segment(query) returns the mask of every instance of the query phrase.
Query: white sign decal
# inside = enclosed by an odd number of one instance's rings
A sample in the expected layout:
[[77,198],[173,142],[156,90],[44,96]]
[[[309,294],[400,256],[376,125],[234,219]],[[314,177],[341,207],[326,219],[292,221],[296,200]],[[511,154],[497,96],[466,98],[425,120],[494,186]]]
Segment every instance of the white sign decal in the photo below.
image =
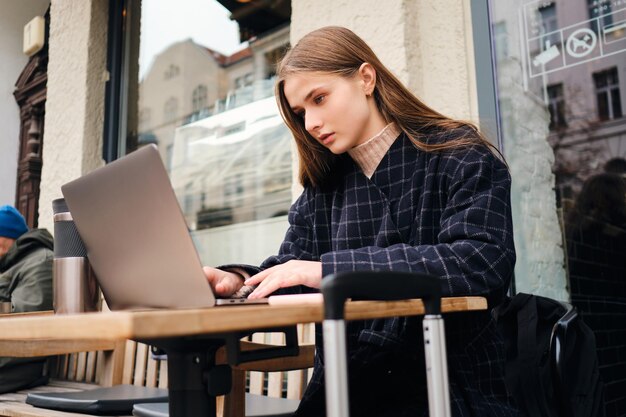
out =
[[[555,21],[557,15],[542,16],[542,11],[555,4],[551,1],[540,0],[527,3],[523,8],[525,51],[529,78],[537,77],[608,56],[626,52],[626,0],[598,0],[590,6],[589,13],[596,17],[573,24],[556,27],[560,22]],[[546,33],[546,28],[555,29],[550,32]]]
[[592,30],[584,28],[583,29],[579,29],[573,33],[568,37],[566,45],[567,51],[573,58],[581,58],[590,54],[596,46],[597,42],[597,36]]

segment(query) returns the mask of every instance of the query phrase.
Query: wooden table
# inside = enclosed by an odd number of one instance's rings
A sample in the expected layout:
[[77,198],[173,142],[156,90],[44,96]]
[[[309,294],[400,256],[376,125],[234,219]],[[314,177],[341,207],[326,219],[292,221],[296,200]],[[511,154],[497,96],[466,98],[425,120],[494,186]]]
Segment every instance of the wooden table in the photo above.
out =
[[[215,352],[230,337],[239,337],[241,332],[295,325],[300,323],[319,322],[323,321],[323,307],[320,303],[303,305],[273,306],[266,305],[230,306],[203,309],[92,313],[73,315],[58,315],[50,314],[3,316],[0,320],[0,356],[31,356],[34,351],[39,355],[62,354],[63,344],[70,346],[69,352],[79,348],[105,344],[128,339],[138,340],[164,349],[168,355],[168,365],[170,400],[170,416],[175,417],[193,415],[215,415],[215,396],[207,392],[207,381],[220,376],[211,374],[215,371]],[[347,302],[346,307],[346,320],[368,319],[425,314],[421,300],[387,302],[361,301]],[[486,299],[479,297],[442,298],[442,313],[484,310],[488,307]]]
[[[24,358],[49,356],[83,352],[100,351],[111,352],[127,339],[118,339],[84,338],[85,339],[53,337],[39,340],[28,337],[11,340],[0,336],[0,356],[22,357]],[[38,320],[47,317],[51,318],[55,316],[53,311],[40,311],[36,312],[0,314],[0,323],[5,323],[9,321],[16,324],[20,319],[27,318],[37,318]],[[105,384],[109,384],[113,381],[104,381]],[[114,364],[107,364],[104,366],[114,366]]]

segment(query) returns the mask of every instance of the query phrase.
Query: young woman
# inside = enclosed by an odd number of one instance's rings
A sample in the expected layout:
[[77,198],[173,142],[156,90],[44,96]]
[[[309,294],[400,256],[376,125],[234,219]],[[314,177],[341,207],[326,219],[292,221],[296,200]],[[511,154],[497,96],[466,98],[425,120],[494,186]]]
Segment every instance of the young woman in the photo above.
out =
[[[290,226],[277,256],[270,257],[259,268],[243,265],[204,269],[216,293],[229,296],[244,286],[252,286],[251,298],[264,297],[275,292],[304,292],[318,289],[324,276],[341,271],[384,270],[423,272],[439,276],[445,296],[478,295],[487,297],[490,307],[499,304],[508,288],[515,261],[510,206],[510,179],[507,168],[473,125],[449,119],[423,104],[385,67],[362,39],[343,27],[324,27],[305,36],[287,53],[278,67],[276,92],[279,108],[297,143],[299,158],[299,178],[305,189],[288,214]],[[349,323],[348,329],[351,416],[382,416],[427,415],[427,406],[421,325],[418,318],[397,318]],[[503,376],[503,347],[488,311],[446,316],[449,367],[453,416],[510,416],[518,414],[507,398]],[[316,363],[313,376],[296,416],[320,416],[325,414],[322,339],[318,331]]]

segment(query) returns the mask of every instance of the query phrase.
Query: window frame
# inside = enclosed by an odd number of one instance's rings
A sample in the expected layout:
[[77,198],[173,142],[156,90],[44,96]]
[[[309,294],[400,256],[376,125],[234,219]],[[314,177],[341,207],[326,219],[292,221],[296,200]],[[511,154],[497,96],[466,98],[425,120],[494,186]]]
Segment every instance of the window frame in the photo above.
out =
[[[621,91],[620,92],[619,74],[616,66],[592,73],[594,83],[594,92],[596,99],[596,107],[598,120],[603,121],[615,120],[624,117],[623,108],[620,100],[617,100],[617,105],[619,108],[619,115],[616,115],[617,108],[613,97],[614,93],[619,99]],[[606,96],[607,117],[603,117],[601,113],[600,96],[602,94]],[[601,79],[604,80],[605,84],[599,87],[598,84]],[[613,84],[609,84],[610,78],[613,78]]]
[[611,14],[613,10],[612,3],[608,2],[604,2],[595,0],[587,0],[587,6],[588,14],[590,21],[590,29],[597,34],[599,32],[597,23],[595,25],[596,19],[600,20],[605,26],[613,23],[613,17]]
[[130,37],[128,31],[131,16],[127,12],[134,0],[121,0],[117,1],[109,1],[109,9],[106,70],[108,79],[105,85],[105,106],[102,156],[105,163],[109,163],[121,156],[119,151],[124,148],[120,145],[121,138],[126,136],[125,131],[127,115],[121,112],[127,101],[127,89],[125,89],[124,75],[128,73],[128,66],[126,50],[128,41]]
[[[545,40],[549,40],[551,45],[559,44],[561,40],[559,31],[557,3],[553,2],[539,8],[538,11],[541,17],[541,28],[542,32],[540,35],[543,43],[540,46],[541,50],[545,50],[546,48]],[[552,11],[547,19],[546,16],[542,11],[548,11],[548,9]]]
[[481,128],[486,130],[495,136],[496,141],[495,146],[502,152],[504,151],[502,133],[502,126],[496,88],[497,84],[495,38],[494,28],[490,24],[492,12],[490,0],[471,0],[471,15],[474,45],[488,45],[489,47],[474,48],[475,75],[477,91],[482,93],[477,94],[478,106],[478,114],[481,121]]
[[546,86],[546,90],[548,99],[548,108],[550,115],[549,131],[554,131],[565,128],[568,126],[565,110],[566,110],[565,103],[564,84],[561,82],[552,84]]

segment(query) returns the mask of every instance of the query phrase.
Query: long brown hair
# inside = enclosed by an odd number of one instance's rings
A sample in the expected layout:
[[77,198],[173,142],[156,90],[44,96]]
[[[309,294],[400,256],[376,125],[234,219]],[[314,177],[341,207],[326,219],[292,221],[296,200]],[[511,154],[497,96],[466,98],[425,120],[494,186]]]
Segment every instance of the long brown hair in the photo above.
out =
[[[337,75],[348,78],[355,76],[363,63],[370,63],[376,72],[376,82],[373,96],[378,109],[387,123],[394,122],[412,141],[418,149],[428,152],[437,151],[480,143],[491,146],[472,123],[448,118],[424,104],[413,94],[385,67],[367,44],[350,30],[342,27],[330,26],[313,31],[305,36],[289,50],[278,65],[277,70],[276,96],[281,115],[295,138],[299,156],[299,179],[303,186],[321,186],[332,181],[341,169],[343,157],[332,153],[306,131],[303,119],[293,112],[284,94],[284,85],[286,78],[293,74],[305,72],[318,72]],[[443,142],[429,144],[425,142],[425,132],[446,132],[457,129],[465,133]]]

